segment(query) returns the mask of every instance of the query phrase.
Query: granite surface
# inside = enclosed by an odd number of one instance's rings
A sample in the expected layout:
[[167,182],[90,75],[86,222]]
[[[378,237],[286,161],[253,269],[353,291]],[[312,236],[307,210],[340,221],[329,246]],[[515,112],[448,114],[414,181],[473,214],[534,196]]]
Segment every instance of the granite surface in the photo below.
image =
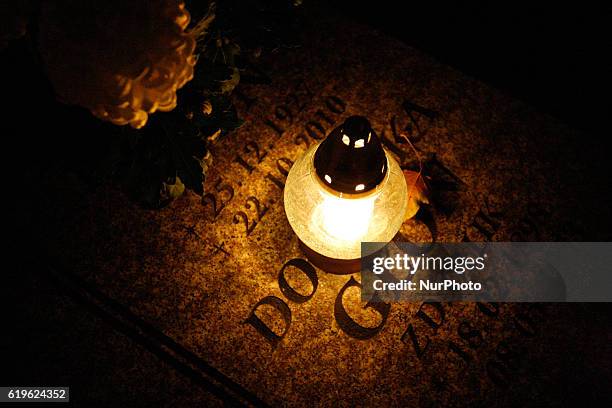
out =
[[[301,46],[265,57],[257,67],[271,78],[270,84],[241,84],[235,103],[247,124],[213,146],[214,163],[207,177],[205,198],[188,193],[159,211],[141,209],[109,185],[90,193],[71,174],[50,173],[38,203],[33,204],[31,225],[55,263],[61,286],[65,280],[78,292],[110,314],[112,331],[125,333],[118,320],[132,328],[126,335],[111,334],[94,353],[125,355],[132,359],[132,377],[181,385],[184,376],[202,384],[186,367],[213,384],[220,394],[207,394],[204,400],[292,406],[452,406],[565,405],[577,398],[572,390],[583,390],[580,401],[595,398],[610,377],[610,366],[597,362],[610,360],[606,307],[602,306],[549,304],[396,304],[374,307],[360,302],[357,275],[334,275],[316,269],[316,291],[311,282],[293,263],[283,270],[287,282],[302,298],[279,288],[279,274],[287,261],[304,256],[283,212],[282,187],[288,167],[307,147],[351,114],[365,115],[406,170],[419,167],[413,150],[396,135],[401,131],[410,137],[422,158],[433,195],[432,204],[404,223],[397,239],[422,242],[495,241],[598,240],[594,220],[609,217],[607,204],[596,201],[597,181],[582,177],[587,162],[600,160],[598,150],[585,148],[587,137],[505,95],[367,27],[316,12],[308,20]],[[169,355],[175,369],[161,368],[138,353],[149,342],[153,355]],[[126,365],[119,364],[111,376],[126,377]],[[581,211],[583,201],[589,201],[590,213]],[[72,278],[61,278],[66,269]]]

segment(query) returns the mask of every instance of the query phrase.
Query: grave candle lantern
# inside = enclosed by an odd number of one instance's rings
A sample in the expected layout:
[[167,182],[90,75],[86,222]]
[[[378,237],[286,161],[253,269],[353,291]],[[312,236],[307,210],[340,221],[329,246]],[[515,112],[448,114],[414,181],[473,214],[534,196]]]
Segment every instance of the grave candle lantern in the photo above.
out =
[[401,227],[407,207],[407,188],[405,179],[397,161],[386,152],[368,120],[361,116],[352,116],[334,130],[320,143],[308,149],[302,157],[297,160],[289,172],[284,193],[284,205],[288,221],[303,245],[318,254],[336,260],[358,260],[361,256],[361,242],[389,242]]

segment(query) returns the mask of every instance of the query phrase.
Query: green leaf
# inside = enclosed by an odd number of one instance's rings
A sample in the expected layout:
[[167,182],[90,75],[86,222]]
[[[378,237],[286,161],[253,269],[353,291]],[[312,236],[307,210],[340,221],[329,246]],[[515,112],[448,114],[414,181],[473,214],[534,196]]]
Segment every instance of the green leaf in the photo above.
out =
[[200,89],[202,93],[211,95],[226,94],[230,93],[238,83],[240,79],[240,72],[236,67],[218,62],[214,62],[201,58],[196,65],[196,69],[194,74],[194,78],[190,83],[190,87]]
[[244,124],[243,120],[239,118],[237,112],[230,99],[224,96],[218,96],[216,97],[211,97],[210,101],[212,105],[212,112],[210,115],[196,114],[194,117],[194,122],[200,129],[203,135],[210,136],[220,129],[222,133],[221,137],[243,125]]
[[185,187],[180,178],[176,176],[172,183],[168,180],[170,182],[163,182],[161,187],[160,196],[160,201],[171,201],[176,198],[183,194]]
[[203,160],[207,154],[206,141],[197,127],[178,108],[173,111],[151,115],[148,125],[138,131],[124,126],[119,144],[111,150],[114,154],[110,156],[114,174],[129,195],[136,201],[150,208],[158,208],[167,204],[188,189],[202,195],[205,170],[202,166]]

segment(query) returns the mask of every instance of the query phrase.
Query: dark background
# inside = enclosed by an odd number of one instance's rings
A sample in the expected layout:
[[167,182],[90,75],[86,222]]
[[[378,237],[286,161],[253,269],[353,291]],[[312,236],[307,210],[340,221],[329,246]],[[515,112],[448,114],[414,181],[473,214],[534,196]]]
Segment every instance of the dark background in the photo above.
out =
[[[607,149],[610,145],[609,112],[609,68],[608,57],[612,54],[610,44],[610,10],[603,2],[554,3],[512,1],[474,2],[461,5],[436,1],[403,1],[381,0],[362,2],[351,0],[304,0],[303,8],[311,5],[359,21],[421,50],[443,63],[529,104],[537,110],[551,115],[588,136],[584,138],[584,151]],[[10,196],[21,188],[32,187],[18,179],[24,169],[60,159],[76,167],[90,167],[90,156],[98,154],[106,148],[95,138],[81,137],[91,129],[92,116],[82,108],[59,106],[55,101],[52,88],[35,60],[27,42],[21,41],[0,52],[0,84],[4,103],[2,124],[3,144],[6,154],[2,162],[4,176],[12,181]],[[243,0],[252,8],[259,9],[258,4],[279,3],[289,4],[292,0]],[[584,177],[606,178],[601,163]],[[602,197],[610,202],[610,191],[601,191]],[[243,18],[248,22],[254,19],[248,11]],[[190,0],[193,6],[205,4],[195,0]],[[114,127],[107,123],[97,127]],[[194,20],[199,15],[194,9]],[[69,130],[69,124],[77,130]],[[86,130],[78,130],[81,124]]]
[[347,0],[332,0],[333,7],[340,13],[372,26],[430,54],[438,60],[528,103],[543,112],[549,113],[574,128],[587,131],[602,140],[607,139],[611,133],[607,125],[609,111],[609,89],[610,64],[607,60],[612,54],[610,44],[610,7],[602,2],[533,2],[511,1],[472,2],[459,4],[436,1],[402,1],[380,0],[368,2],[358,2]]
[[[588,134],[583,143],[607,148],[610,131],[608,127],[608,65],[605,60],[611,55],[609,34],[610,14],[603,3],[537,4],[512,1],[457,5],[431,1],[401,1],[377,0],[361,4],[350,0],[319,1],[339,13],[371,26],[429,54],[438,60],[517,98]],[[65,301],[51,282],[39,282],[31,276],[35,269],[44,267],[16,219],[9,219],[9,225],[16,221],[15,233],[9,233],[10,242],[5,248],[9,262],[5,266],[9,279],[0,283],[0,298],[13,305],[12,318],[2,319],[4,325],[0,331],[0,367],[3,375],[9,374],[7,367],[14,369],[7,378],[0,378],[5,385],[61,384],[68,382],[62,375],[70,375],[70,380],[86,383],[83,389],[101,389],[98,397],[112,399],[105,391],[113,388],[113,349],[107,350],[106,359],[101,361],[91,354],[92,339],[106,345],[105,337],[118,336],[112,329],[92,318],[89,312]],[[13,47],[0,53],[0,77],[5,105],[2,116],[4,201],[15,206],[37,186],[22,181],[20,175],[30,168],[40,166],[59,152],[70,157],[70,149],[95,151],[97,147],[82,134],[77,144],[61,134],[62,117],[46,107],[54,100],[49,84],[28,58],[28,51]],[[132,393],[137,400],[140,389],[152,384],[160,389],[153,397],[171,399],[165,377],[174,371],[144,353],[134,355],[134,367],[145,362],[160,372],[159,377],[140,385],[136,377],[119,392]],[[609,321],[610,305],[585,305],[599,315]],[[607,180],[608,174],[584,174]],[[59,302],[63,304],[59,311],[52,309]],[[603,198],[608,199],[610,191],[602,191]],[[187,383],[183,391],[188,392],[193,389]]]

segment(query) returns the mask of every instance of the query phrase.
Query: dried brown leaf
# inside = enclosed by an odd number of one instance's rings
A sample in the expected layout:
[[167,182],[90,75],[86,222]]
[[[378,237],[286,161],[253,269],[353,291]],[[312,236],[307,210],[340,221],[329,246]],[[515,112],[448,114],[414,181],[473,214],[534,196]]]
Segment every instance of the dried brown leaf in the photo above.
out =
[[429,191],[425,179],[423,178],[422,173],[409,170],[404,170],[403,172],[406,180],[408,192],[408,204],[405,218],[406,220],[412,218],[416,214],[419,209],[421,204],[429,204]]

